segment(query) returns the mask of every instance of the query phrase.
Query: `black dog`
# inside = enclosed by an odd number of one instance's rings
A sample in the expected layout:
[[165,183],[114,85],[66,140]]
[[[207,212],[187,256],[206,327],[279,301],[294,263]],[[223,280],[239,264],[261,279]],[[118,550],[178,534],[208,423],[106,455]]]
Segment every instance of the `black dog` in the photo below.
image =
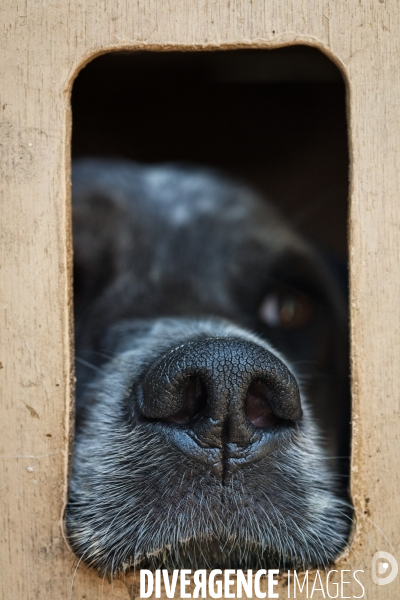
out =
[[75,311],[77,371],[77,427],[66,521],[71,548],[87,563],[111,575],[130,567],[205,568],[305,567],[326,565],[345,547],[349,529],[348,508],[333,457],[348,453],[349,412],[346,308],[337,285],[316,253],[282,221],[269,204],[246,187],[205,169],[174,166],[145,167],[123,162],[86,160],[76,164],[73,173],[75,268]]

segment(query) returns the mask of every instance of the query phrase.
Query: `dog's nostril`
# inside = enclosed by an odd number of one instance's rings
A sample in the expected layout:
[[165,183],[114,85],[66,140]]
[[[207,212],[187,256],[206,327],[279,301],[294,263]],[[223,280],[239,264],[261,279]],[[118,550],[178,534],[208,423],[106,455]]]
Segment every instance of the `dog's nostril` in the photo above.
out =
[[207,404],[207,390],[203,380],[197,376],[191,376],[183,382],[178,391],[178,393],[181,397],[182,409],[175,413],[162,419],[164,422],[178,424],[188,424],[197,415],[205,409]]
[[267,428],[278,424],[283,421],[274,414],[269,406],[270,394],[266,383],[260,379],[254,379],[250,385],[247,391],[244,402],[244,411],[247,418],[256,428]]

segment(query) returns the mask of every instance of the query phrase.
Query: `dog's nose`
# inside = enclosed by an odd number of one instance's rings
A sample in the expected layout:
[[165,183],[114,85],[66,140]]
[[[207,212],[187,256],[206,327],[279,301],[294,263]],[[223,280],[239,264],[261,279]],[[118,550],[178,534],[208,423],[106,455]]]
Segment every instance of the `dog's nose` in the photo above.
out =
[[283,362],[271,352],[256,343],[238,338],[207,338],[186,343],[170,351],[153,364],[146,374],[138,394],[138,407],[142,416],[163,425],[163,430],[172,442],[186,454],[198,460],[211,464],[220,471],[223,460],[233,470],[241,463],[252,462],[265,456],[276,446],[281,430],[291,426],[302,417],[299,389],[295,378]]

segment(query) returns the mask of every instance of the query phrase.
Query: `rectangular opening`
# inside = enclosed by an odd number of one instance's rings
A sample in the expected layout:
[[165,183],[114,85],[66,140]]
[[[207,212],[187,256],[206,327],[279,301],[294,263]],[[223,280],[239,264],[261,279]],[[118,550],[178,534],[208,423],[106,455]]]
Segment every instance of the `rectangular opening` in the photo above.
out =
[[73,171],[74,263],[77,391],[77,430],[67,518],[70,545],[84,562],[112,576],[132,568],[167,569],[303,569],[330,565],[345,549],[350,529],[351,511],[349,495],[350,395],[347,317],[347,205],[349,164],[344,83],[338,69],[317,49],[298,46],[271,51],[249,50],[202,52],[123,52],[97,57],[80,72],[73,87]]

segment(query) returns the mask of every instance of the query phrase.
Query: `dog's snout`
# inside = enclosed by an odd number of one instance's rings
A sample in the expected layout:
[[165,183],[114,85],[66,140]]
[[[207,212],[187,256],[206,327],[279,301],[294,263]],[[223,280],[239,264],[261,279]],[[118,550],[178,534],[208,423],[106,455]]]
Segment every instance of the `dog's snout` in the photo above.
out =
[[289,426],[302,417],[299,389],[295,378],[283,362],[271,352],[256,343],[238,338],[207,338],[181,345],[163,356],[147,371],[138,396],[138,407],[142,417],[163,424],[169,437],[184,453],[204,461],[210,458],[207,450],[211,451],[214,463],[219,450],[228,459],[239,459],[251,462],[266,455],[275,445],[279,427]]

